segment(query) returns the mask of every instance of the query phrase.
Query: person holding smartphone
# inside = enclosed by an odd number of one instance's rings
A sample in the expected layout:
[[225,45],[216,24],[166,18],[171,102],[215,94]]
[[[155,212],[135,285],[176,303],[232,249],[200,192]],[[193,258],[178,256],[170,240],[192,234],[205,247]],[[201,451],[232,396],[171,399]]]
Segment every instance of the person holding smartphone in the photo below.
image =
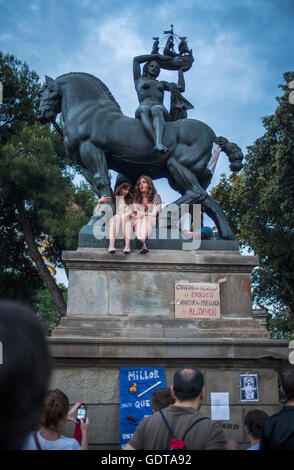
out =
[[69,406],[69,399],[61,390],[57,389],[49,391],[46,397],[41,421],[42,425],[40,430],[29,435],[25,444],[22,450],[88,450],[88,433],[89,419],[80,419],[81,435],[81,445],[76,439],[67,437],[62,434],[63,428],[67,421],[71,421],[77,424],[76,415],[77,411],[81,404],[81,403],[76,404],[70,411]]

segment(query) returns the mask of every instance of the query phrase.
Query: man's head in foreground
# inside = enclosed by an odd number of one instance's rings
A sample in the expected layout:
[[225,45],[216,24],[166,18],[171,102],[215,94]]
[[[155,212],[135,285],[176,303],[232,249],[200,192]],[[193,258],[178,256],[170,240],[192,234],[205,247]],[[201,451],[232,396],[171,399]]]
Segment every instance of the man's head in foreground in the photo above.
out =
[[27,307],[18,302],[8,301],[0,301],[0,340],[3,353],[3,362],[0,366],[0,397],[1,409],[0,432],[0,449],[15,450],[21,449],[27,434],[38,427],[49,380],[51,368],[51,360],[46,340],[42,326],[35,314]]

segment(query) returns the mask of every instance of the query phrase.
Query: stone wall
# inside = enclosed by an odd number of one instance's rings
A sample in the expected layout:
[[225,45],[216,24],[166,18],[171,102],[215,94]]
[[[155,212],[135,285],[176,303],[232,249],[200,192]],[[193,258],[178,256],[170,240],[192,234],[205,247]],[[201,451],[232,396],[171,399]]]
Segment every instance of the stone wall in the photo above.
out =
[[[288,351],[286,342],[279,341],[272,345],[271,357],[258,357],[254,360],[248,353],[248,358],[229,357],[225,359],[214,357],[214,347],[211,343],[211,356],[201,358],[201,346],[198,358],[189,357],[189,344],[185,353],[187,359],[175,358],[161,360],[153,358],[127,359],[86,358],[85,348],[80,345],[81,355],[85,358],[55,357],[56,365],[52,379],[52,386],[62,389],[68,396],[72,404],[81,401],[87,403],[90,422],[89,435],[90,448],[108,450],[119,449],[119,388],[119,367],[158,366],[165,367],[167,387],[172,384],[173,374],[178,367],[191,364],[197,366],[204,373],[206,394],[200,411],[207,416],[211,417],[210,392],[229,392],[230,402],[230,420],[221,422],[227,438],[237,440],[240,449],[248,447],[244,427],[244,421],[245,415],[249,409],[262,409],[270,415],[278,411],[279,398],[278,393],[278,370]],[[259,385],[259,402],[240,402],[239,375],[247,373],[257,373]],[[231,356],[234,348],[236,356],[240,356],[237,346],[228,345],[227,355]],[[68,423],[66,432],[69,436],[73,434],[73,425]],[[262,355],[262,344],[256,351],[256,356]],[[263,348],[266,355],[268,351],[268,345]],[[53,353],[58,350],[51,344]]]

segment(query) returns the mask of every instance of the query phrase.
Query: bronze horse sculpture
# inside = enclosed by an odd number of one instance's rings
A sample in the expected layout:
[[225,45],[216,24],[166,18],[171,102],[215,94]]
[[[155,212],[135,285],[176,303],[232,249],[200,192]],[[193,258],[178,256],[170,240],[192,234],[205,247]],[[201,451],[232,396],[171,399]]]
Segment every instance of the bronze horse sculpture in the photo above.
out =
[[108,169],[112,169],[122,175],[127,175],[128,181],[135,182],[142,174],[149,175],[152,179],[167,178],[170,186],[182,195],[174,204],[201,204],[202,208],[215,223],[221,239],[235,239],[234,235],[219,205],[206,191],[212,177],[207,165],[210,159],[213,143],[217,143],[229,157],[231,171],[241,170],[243,155],[240,148],[223,137],[217,137],[212,129],[203,122],[193,119],[183,119],[173,122],[166,122],[163,141],[169,151],[164,154],[154,151],[153,144],[144,129],[140,120],[123,115],[120,107],[104,83],[94,76],[84,73],[69,73],[54,79],[46,77],[46,81],[40,92],[40,102],[37,116],[41,123],[50,122],[55,123],[56,116],[61,112],[63,116],[64,126],[63,132],[65,149],[68,156],[81,166],[84,176],[99,196],[112,194]]

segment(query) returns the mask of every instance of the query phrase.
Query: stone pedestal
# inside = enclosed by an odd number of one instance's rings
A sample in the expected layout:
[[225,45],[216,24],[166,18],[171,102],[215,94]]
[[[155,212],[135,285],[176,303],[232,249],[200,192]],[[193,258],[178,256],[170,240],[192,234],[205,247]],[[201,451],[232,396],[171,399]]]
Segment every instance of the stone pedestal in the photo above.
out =
[[[165,366],[167,386],[171,385],[174,371],[183,365],[192,364],[200,368],[205,375],[206,397],[201,411],[210,417],[210,392],[230,392],[230,420],[222,422],[228,439],[234,438],[245,448],[244,419],[246,411],[251,407],[263,409],[270,414],[277,411],[278,399],[277,369],[288,354],[288,342],[270,340],[264,316],[252,313],[250,274],[259,261],[255,256],[242,256],[233,244],[233,249],[215,250],[218,245],[206,243],[206,249],[192,251],[155,249],[146,255],[140,255],[137,251],[125,256],[119,249],[115,254],[109,254],[105,248],[80,248],[74,252],[64,252],[63,260],[69,275],[68,308],[67,315],[55,330],[49,342],[56,366],[52,385],[65,391],[72,402],[83,401],[88,404],[91,423],[89,438],[91,447],[103,449],[119,449],[119,367],[124,366]],[[174,318],[175,283],[180,281],[220,283],[221,318],[217,319],[197,320]],[[245,373],[257,373],[259,380],[259,403],[244,403],[240,401],[239,375]]]
[[[68,307],[67,315],[55,331],[54,336],[117,338],[141,338],[145,340],[149,338],[236,338],[269,338],[268,333],[260,321],[252,316],[250,273],[259,262],[255,256],[241,256],[238,252],[155,250],[143,256],[136,252],[126,255],[119,251],[111,255],[104,249],[81,248],[74,252],[64,252],[63,257],[69,276]],[[221,318],[203,320],[175,319],[175,283],[180,281],[218,283],[220,287]]]

